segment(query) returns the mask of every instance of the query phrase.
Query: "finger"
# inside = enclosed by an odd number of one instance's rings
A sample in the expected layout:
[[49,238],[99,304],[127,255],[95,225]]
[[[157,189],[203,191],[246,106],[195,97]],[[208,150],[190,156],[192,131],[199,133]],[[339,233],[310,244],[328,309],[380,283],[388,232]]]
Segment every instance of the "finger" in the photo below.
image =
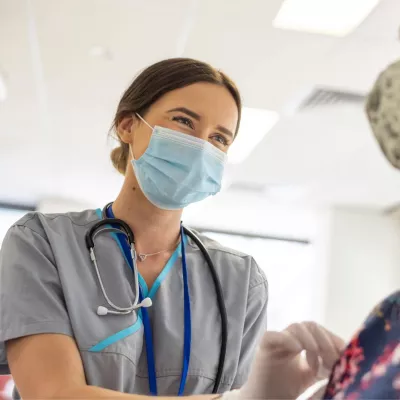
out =
[[317,343],[319,350],[318,354],[321,358],[324,368],[331,369],[333,365],[339,357],[338,352],[332,337],[329,334],[323,327],[314,322],[307,322],[306,325],[308,329],[311,333]]
[[308,352],[318,353],[318,346],[315,340],[304,323],[297,323],[289,326],[286,331],[299,342],[303,350],[310,351]]
[[338,358],[335,346],[334,346],[333,342],[323,328],[314,322],[306,322],[298,325],[296,328],[300,339],[306,352],[305,354],[307,363],[313,373],[317,374],[320,371],[322,366],[330,370],[334,363]]
[[336,335],[331,332],[325,328],[323,328],[326,333],[330,338],[334,344],[335,347],[338,355],[339,357],[342,352],[343,352],[346,347],[346,343],[343,339]]
[[281,332],[267,331],[263,336],[260,343],[259,347],[264,350],[267,354],[275,355],[281,357],[292,357],[302,351],[302,348],[299,342],[285,331]]
[[318,370],[316,378],[319,380],[329,378],[329,377],[331,374],[332,368],[330,369],[325,368],[321,362]]
[[314,375],[316,375],[318,371],[320,363],[318,357],[318,347],[316,342],[311,333],[303,322],[299,324],[294,324],[288,327],[287,330],[291,336],[296,338],[296,340],[300,343],[301,347],[305,352],[305,357],[301,358],[302,369],[304,369],[304,372],[310,372]]
[[320,361],[318,355],[318,353],[314,352],[306,351],[306,353],[305,354],[307,363],[313,374],[313,375],[317,375],[318,372],[320,368]]

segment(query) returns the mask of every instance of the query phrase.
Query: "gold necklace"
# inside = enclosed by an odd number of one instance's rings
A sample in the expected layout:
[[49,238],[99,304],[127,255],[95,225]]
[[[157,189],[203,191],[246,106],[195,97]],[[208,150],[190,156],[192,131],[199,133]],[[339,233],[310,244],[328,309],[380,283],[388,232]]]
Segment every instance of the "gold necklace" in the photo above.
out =
[[178,241],[174,248],[172,248],[164,250],[158,252],[150,253],[138,253],[137,256],[139,260],[140,261],[142,262],[146,260],[147,258],[148,257],[156,255],[163,253],[167,251],[171,251],[175,249],[178,244],[179,244],[180,240],[178,240]]

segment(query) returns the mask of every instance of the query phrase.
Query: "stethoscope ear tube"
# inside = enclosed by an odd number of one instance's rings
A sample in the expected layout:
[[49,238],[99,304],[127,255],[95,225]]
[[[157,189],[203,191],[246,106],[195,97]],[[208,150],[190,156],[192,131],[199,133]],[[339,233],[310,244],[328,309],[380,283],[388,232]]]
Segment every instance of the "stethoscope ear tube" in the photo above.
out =
[[113,225],[119,225],[128,238],[129,244],[131,247],[134,243],[134,236],[132,231],[128,225],[123,221],[119,219],[111,218],[106,218],[101,220],[92,226],[86,233],[85,238],[86,246],[89,251],[94,248],[94,238],[95,234],[102,226]]
[[219,388],[222,377],[226,355],[227,345],[228,331],[228,327],[227,314],[221,284],[219,279],[213,262],[207,250],[201,241],[195,233],[189,229],[183,226],[184,233],[191,238],[196,244],[202,253],[209,267],[215,287],[216,291],[217,301],[220,313],[221,319],[221,347],[220,351],[218,368],[215,382],[213,390],[213,393],[218,393]]
[[[138,270],[134,264],[132,267],[134,277],[135,291],[135,302],[128,307],[120,307],[114,304],[107,295],[100,273],[97,263],[94,247],[94,239],[96,235],[104,232],[118,230],[121,234],[126,235],[129,245],[130,253],[132,257],[132,261],[135,265],[136,260],[136,255],[134,245],[134,235],[128,224],[121,220],[116,218],[108,218],[106,217],[93,225],[87,232],[85,236],[85,240],[96,275],[103,295],[110,308],[99,306],[96,313],[100,316],[103,316],[108,314],[121,315],[128,314],[141,307],[147,307],[151,305],[151,300],[149,305],[146,301],[138,305],[139,295]],[[114,228],[116,224],[120,228]],[[105,215],[104,210],[103,211],[103,215]]]

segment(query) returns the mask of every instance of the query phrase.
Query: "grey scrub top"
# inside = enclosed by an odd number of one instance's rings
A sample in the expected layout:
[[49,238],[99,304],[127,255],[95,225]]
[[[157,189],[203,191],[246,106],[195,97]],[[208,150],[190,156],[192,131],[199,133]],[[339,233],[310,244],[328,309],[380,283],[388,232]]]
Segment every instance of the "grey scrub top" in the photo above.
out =
[[[34,334],[49,333],[69,335],[75,339],[82,358],[87,384],[127,393],[149,394],[146,351],[142,321],[139,314],[97,316],[97,306],[108,306],[103,296],[85,244],[85,232],[102,217],[98,209],[76,213],[46,215],[31,212],[11,227],[4,240],[0,255],[0,375],[9,373],[4,343],[8,340]],[[257,343],[266,326],[266,312],[268,293],[266,278],[251,256],[227,248],[212,240],[200,235],[215,265],[222,286],[228,317],[228,340],[226,361],[219,392],[240,387],[246,380]],[[152,327],[158,395],[177,395],[182,371],[184,317],[183,286],[180,247],[179,246],[152,287],[148,289],[144,281],[140,279],[144,294],[152,297],[153,305],[148,309]],[[211,393],[216,375],[221,345],[221,322],[214,285],[206,262],[197,246],[187,237],[186,251],[192,322],[192,343],[190,363],[185,389],[185,395]],[[112,302],[121,307],[128,307],[135,297],[132,271],[125,260],[115,236],[108,232],[96,236],[95,247],[99,268],[107,294]]]

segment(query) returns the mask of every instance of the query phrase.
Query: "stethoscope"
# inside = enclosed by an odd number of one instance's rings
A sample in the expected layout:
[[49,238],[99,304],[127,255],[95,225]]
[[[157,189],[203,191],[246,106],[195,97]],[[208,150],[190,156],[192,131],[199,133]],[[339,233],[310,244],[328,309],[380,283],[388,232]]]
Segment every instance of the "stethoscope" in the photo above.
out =
[[[108,314],[119,315],[126,315],[140,309],[143,322],[146,346],[150,393],[157,396],[157,389],[151,327],[148,314],[146,308],[152,306],[152,301],[149,297],[143,298],[142,292],[139,282],[139,275],[136,263],[137,257],[135,246],[134,234],[128,225],[122,220],[115,218],[112,211],[112,203],[108,203],[104,208],[102,212],[103,219],[93,225],[87,232],[85,236],[86,245],[89,252],[102,293],[109,307],[97,306],[97,314],[102,317]],[[119,238],[120,244],[133,273],[135,292],[134,302],[128,307],[120,307],[114,304],[107,295],[99,270],[94,248],[95,248],[94,240],[97,235],[106,232],[115,232]],[[184,388],[187,376],[190,358],[191,332],[189,288],[188,287],[184,236],[187,235],[199,248],[208,265],[215,287],[218,306],[221,318],[221,346],[218,367],[214,387],[212,393],[218,393],[223,372],[226,354],[228,332],[227,325],[227,314],[221,285],[212,260],[205,246],[193,231],[181,225],[181,238],[182,268],[184,284],[184,352],[181,382],[178,395],[183,395]]]

